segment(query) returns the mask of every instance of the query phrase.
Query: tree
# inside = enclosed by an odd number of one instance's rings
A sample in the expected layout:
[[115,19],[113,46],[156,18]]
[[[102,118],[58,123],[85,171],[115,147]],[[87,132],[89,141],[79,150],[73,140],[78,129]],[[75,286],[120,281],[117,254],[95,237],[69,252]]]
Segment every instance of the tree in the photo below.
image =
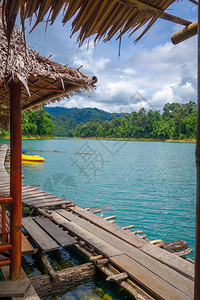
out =
[[175,103],[167,103],[163,108],[163,112],[162,114],[158,111],[149,110],[148,112],[143,108],[138,111],[140,112],[133,112],[130,114],[123,114],[118,117],[114,114],[111,117],[111,121],[105,121],[101,120],[98,122],[94,119],[89,122],[80,124],[76,127],[75,136],[78,137],[92,137],[135,138],[140,139],[140,138],[160,140],[173,139],[192,139],[196,137],[197,108],[196,103],[189,101],[191,102],[185,104]]
[[55,125],[52,123],[50,114],[45,112],[43,108],[40,108],[40,109],[29,112],[29,111],[22,114],[22,134],[26,136],[36,136],[38,135],[44,137],[52,137],[54,133],[54,129]]

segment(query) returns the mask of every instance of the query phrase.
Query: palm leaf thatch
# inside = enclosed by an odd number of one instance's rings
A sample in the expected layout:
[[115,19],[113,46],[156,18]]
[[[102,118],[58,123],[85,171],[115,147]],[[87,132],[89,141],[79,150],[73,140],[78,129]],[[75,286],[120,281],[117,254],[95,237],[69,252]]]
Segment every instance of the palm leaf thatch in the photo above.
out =
[[7,129],[9,124],[9,111],[10,103],[9,80],[12,79],[22,81],[22,95],[21,97],[22,111],[34,108],[50,101],[62,100],[65,97],[69,98],[74,92],[80,93],[82,90],[88,91],[95,88],[94,84],[98,80],[94,75],[91,79],[82,73],[77,69],[71,69],[67,67],[40,56],[37,52],[25,45],[25,41],[23,36],[15,24],[13,28],[13,33],[10,40],[9,55],[8,54],[8,41],[3,29],[3,25],[0,18],[0,34],[1,38],[0,49],[0,122],[1,126]]
[[[35,22],[32,26],[32,31],[40,22],[44,21],[52,25],[61,11],[63,15],[62,22],[64,26],[70,20],[72,20],[72,35],[78,31],[78,41],[80,45],[88,38],[94,35],[94,41],[95,43],[102,39],[106,42],[115,36],[120,39],[127,32],[130,36],[146,25],[142,33],[136,38],[135,43],[148,31],[158,18],[165,19],[188,27],[191,22],[169,14],[164,11],[176,0],[71,0],[0,0],[0,5],[2,5],[0,28],[1,39],[0,52],[0,114],[1,116],[0,121],[7,125],[8,121],[9,107],[9,90],[6,85],[9,76],[16,77],[23,83],[24,89],[22,93],[22,110],[26,110],[51,100],[58,100],[64,97],[69,97],[73,91],[89,90],[97,80],[95,77],[91,80],[86,76],[77,70],[73,70],[51,61],[49,59],[40,57],[37,53],[25,46],[24,29],[25,20],[34,18]],[[20,13],[22,28],[21,34],[15,26],[16,16]],[[194,3],[198,4],[196,0],[188,0]]]
[[[65,24],[72,18],[72,34],[79,31],[78,41],[80,45],[84,42],[83,41],[93,35],[95,35],[94,41],[97,42],[102,38],[106,41],[111,39],[115,35],[117,34],[117,38],[121,38],[122,35],[129,32],[130,36],[144,25],[148,24],[144,30],[135,41],[137,42],[151,27],[159,17],[167,20],[187,26],[191,23],[191,22],[169,14],[164,11],[176,0],[92,0],[36,0],[4,0],[0,2],[3,3],[3,16],[5,17],[4,28],[9,42],[17,13],[20,11],[20,14],[23,28],[24,26],[24,20],[28,18],[30,19],[34,15],[36,19],[33,29],[40,22],[45,20],[52,25],[61,11],[63,14],[62,23]],[[196,0],[189,0],[196,4],[197,4]]]

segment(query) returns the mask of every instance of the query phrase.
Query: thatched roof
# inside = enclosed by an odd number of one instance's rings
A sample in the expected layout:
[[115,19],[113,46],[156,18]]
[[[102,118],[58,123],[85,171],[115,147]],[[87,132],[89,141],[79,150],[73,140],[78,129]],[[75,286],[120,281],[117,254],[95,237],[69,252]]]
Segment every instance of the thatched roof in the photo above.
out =
[[12,37],[10,42],[9,55],[7,55],[8,49],[8,42],[3,30],[3,26],[0,19],[0,34],[1,38],[0,49],[0,123],[4,128],[8,128],[9,118],[9,109],[10,97],[9,90],[7,83],[10,77],[17,78],[23,83],[22,98],[22,110],[24,111],[28,109],[34,108],[50,101],[60,100],[64,97],[68,97],[75,92],[79,93],[83,90],[89,91],[89,90],[94,88],[94,83],[98,80],[94,75],[91,79],[82,73],[77,69],[71,69],[67,67],[49,60],[48,58],[41,57],[37,52],[25,45],[23,36],[17,27],[17,26],[14,27]]
[[[49,100],[58,99],[69,96],[69,93],[75,90],[79,92],[83,89],[88,90],[96,80],[96,78],[91,82],[88,78],[77,70],[73,70],[55,63],[45,58],[40,57],[37,53],[27,47],[26,52],[23,50],[25,49],[23,35],[21,35],[14,26],[17,14],[20,12],[23,32],[25,19],[30,19],[34,16],[35,24],[33,24],[33,28],[40,22],[45,20],[49,24],[53,24],[59,13],[63,13],[62,23],[65,24],[72,19],[72,34],[78,32],[78,41],[81,46],[84,40],[94,35],[94,41],[97,42],[103,38],[105,42],[115,36],[120,39],[124,34],[128,32],[130,36],[139,29],[145,25],[146,26],[142,33],[137,37],[136,42],[148,31],[158,18],[160,18],[186,26],[192,23],[164,11],[176,0],[70,0],[0,0],[0,4],[2,4],[2,16],[3,24],[0,24],[0,32],[2,36],[0,48],[0,104],[5,104],[8,108],[9,100],[9,96],[8,89],[5,88],[5,78],[10,72],[24,82],[25,87],[27,79],[31,97],[29,97],[28,88],[23,90],[22,109],[25,110]],[[195,0],[187,0],[197,4],[199,3]],[[5,114],[6,110],[0,113]]]
[[[124,33],[129,32],[131,36],[136,31],[146,24],[147,25],[143,32],[137,37],[136,42],[146,33],[159,17],[186,26],[190,24],[191,22],[166,13],[165,10],[176,0],[92,0],[45,0],[25,0],[21,1],[17,0],[5,0],[0,2],[4,3],[3,8],[4,16],[6,16],[5,29],[9,40],[12,30],[13,22],[15,22],[16,15],[20,10],[21,19],[23,24],[25,19],[30,18],[34,15],[36,16],[36,21],[33,28],[41,21],[46,20],[48,24],[53,24],[59,13],[62,11],[63,15],[62,23],[65,24],[71,19],[73,20],[72,25],[72,34],[79,32],[78,40],[81,45],[85,39],[95,34],[95,42],[102,38],[106,41],[111,39],[116,34],[119,39]],[[194,3],[198,4],[197,0],[188,0]]]

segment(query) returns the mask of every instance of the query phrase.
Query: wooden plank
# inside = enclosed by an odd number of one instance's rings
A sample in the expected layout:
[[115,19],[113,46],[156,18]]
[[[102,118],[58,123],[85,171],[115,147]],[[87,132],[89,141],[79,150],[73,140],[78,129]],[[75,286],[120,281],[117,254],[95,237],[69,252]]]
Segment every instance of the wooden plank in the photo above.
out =
[[[66,200],[61,198],[57,198],[56,202],[54,199],[50,199],[47,201],[48,200],[44,201],[36,201],[35,206],[36,207],[54,206],[62,204],[67,204],[65,205],[70,206],[74,203],[70,202],[69,204],[68,200]],[[30,205],[32,206],[32,204],[27,204]],[[48,204],[50,205],[46,205],[46,203]]]
[[53,194],[44,191],[35,187],[28,187],[26,190],[25,187],[23,187],[24,194],[28,196],[28,195],[32,195],[35,194],[33,195],[43,194],[47,195],[51,195]]
[[0,175],[0,179],[6,179],[9,184],[9,175],[3,172],[1,172]]
[[9,176],[5,175],[7,174],[3,174],[1,175],[0,173],[0,182],[2,183],[7,182],[5,183],[9,182]]
[[146,268],[151,272],[160,277],[167,282],[173,286],[177,287],[184,292],[188,296],[193,293],[193,281],[180,274],[173,270],[169,267],[163,264],[152,257],[122,240],[116,237],[100,228],[99,228],[85,220],[84,220],[79,217],[75,215],[70,213],[63,209],[60,209],[55,211],[57,212],[70,221],[72,221],[77,224],[82,228],[90,232],[95,234],[99,238],[100,238],[114,247],[125,253],[140,264]]
[[1,191],[0,189],[0,195],[7,196],[11,195],[10,194],[10,192]]
[[22,232],[22,255],[28,255],[32,254],[36,252],[36,248],[35,250],[33,247],[26,238]]
[[58,200],[60,201],[50,202],[37,203],[33,205],[34,204],[30,205],[36,208],[43,207],[57,206],[62,204],[66,204],[66,201],[62,200]]
[[56,223],[60,224],[72,232],[76,235],[80,237],[82,240],[86,241],[101,253],[108,257],[108,258],[112,256],[121,254],[122,252],[118,250],[112,246],[105,242],[100,239],[93,234],[82,228],[73,222],[70,222],[56,212],[54,211],[52,211],[51,216]]
[[4,187],[1,188],[0,186],[0,192],[3,193],[10,194],[10,187],[9,189]]
[[32,201],[28,202],[30,201],[25,201],[25,203],[31,206],[35,204],[39,204],[38,205],[45,203],[56,202],[61,202],[66,203],[66,200],[64,199],[60,199],[56,197],[50,198],[46,197],[48,198],[39,199],[35,199],[35,201]]
[[57,197],[57,196],[50,194],[48,194],[44,192],[42,193],[43,192],[34,193],[36,192],[32,192],[28,193],[24,193],[23,195],[23,198],[26,200],[30,199],[34,197],[35,198],[39,198],[39,199],[43,197]]
[[41,199],[48,198],[58,198],[58,197],[51,194],[48,194],[50,195],[43,193],[45,194],[35,194],[34,192],[32,193],[23,192],[22,196],[23,200],[24,201],[28,201],[26,202],[30,201],[30,202],[35,200],[33,199],[43,200]]
[[34,220],[53,238],[61,245],[64,246],[70,246],[78,242],[72,237],[48,219],[44,217],[36,217]]
[[144,245],[140,248],[143,252],[157,259],[161,262],[165,264],[187,276],[192,279],[194,279],[194,265],[188,261],[187,260],[183,260],[182,258],[175,255],[149,243],[145,245]]
[[31,283],[28,281],[0,281],[0,298],[7,297],[15,297],[13,296],[20,297],[24,297]]
[[79,215],[83,217],[92,223],[99,227],[105,229],[103,230],[107,231],[133,245],[136,247],[140,247],[142,246],[144,241],[139,238],[138,236],[134,236],[131,232],[125,231],[115,224],[108,222],[104,223],[106,222],[99,216],[93,214],[76,205],[72,207],[69,208],[73,211]]
[[40,298],[37,294],[32,284],[30,285],[32,286],[30,286],[28,291],[24,297],[12,297],[12,300],[40,300]]
[[49,193],[43,192],[44,193],[40,192],[39,194],[31,193],[27,193],[25,194],[24,192],[23,197],[23,199],[27,201],[33,201],[35,200],[30,198],[35,198],[42,201],[42,199],[48,198],[51,199],[55,198],[60,200],[64,200],[70,204],[71,203],[73,202],[65,199],[66,198],[59,197]]
[[194,265],[187,261],[179,257],[175,257],[172,253],[166,251],[161,248],[157,247],[142,239],[132,233],[128,231],[125,231],[121,228],[115,224],[107,222],[106,225],[102,218],[96,215],[91,214],[90,212],[86,211],[82,208],[76,205],[69,208],[92,223],[116,236],[130,244],[140,249],[144,252],[155,258],[170,267],[178,271],[192,279],[194,279]]
[[9,182],[7,183],[1,184],[0,182],[0,187],[3,187],[1,188],[5,187],[6,187],[6,188],[10,186]]
[[0,193],[3,194],[9,195],[10,193],[10,188],[9,190],[3,189],[0,188]]
[[151,292],[160,299],[175,300],[184,300],[193,299],[192,295],[188,296],[186,295],[181,291],[172,286],[145,268],[125,254],[122,254],[115,257],[110,257],[110,261],[118,267],[125,270],[128,275],[133,278],[143,286],[150,292]]
[[48,199],[53,201],[54,200],[58,199],[59,200],[63,200],[67,201],[64,199],[60,198],[53,195],[46,195],[36,196],[33,194],[34,195],[30,195],[32,196],[28,198],[25,197],[27,196],[23,197],[23,201],[24,201],[31,204],[32,203],[37,202],[35,201],[39,202],[42,202],[48,200]]
[[10,191],[10,184],[8,183],[2,183],[4,182],[0,183],[0,188],[1,190],[4,189],[7,191]]
[[43,251],[51,251],[59,248],[59,245],[48,235],[35,223],[31,217],[27,217],[22,219],[22,224],[23,226]]
[[22,191],[26,193],[31,192],[39,192],[37,191],[41,192],[45,192],[44,191],[35,186],[29,185],[24,185],[23,183],[22,187]]
[[43,191],[35,187],[31,186],[27,186],[23,185],[22,187],[22,191],[24,194],[28,194],[30,191],[30,193],[39,192],[37,191],[42,192],[43,192]]
[[[34,249],[33,247],[29,242],[23,233],[22,234],[22,256],[33,254],[37,252],[37,249]],[[8,244],[10,241],[10,235],[8,235]]]
[[45,201],[51,200],[54,201],[60,198],[57,197],[52,195],[53,196],[46,195],[40,196],[38,197],[34,195],[33,194],[30,198],[22,197],[23,202],[27,203],[31,204],[29,205],[36,203],[34,202],[39,202],[37,203],[41,202],[41,203]]
[[[32,284],[31,284],[27,292],[24,297],[12,297],[12,300],[40,300],[40,299],[33,287]],[[10,275],[10,270],[9,266],[5,266],[1,268],[3,275],[6,281],[6,283],[8,282]],[[28,278],[22,268],[21,270],[21,274],[20,278],[15,282],[18,282],[22,280],[25,281],[30,282]]]

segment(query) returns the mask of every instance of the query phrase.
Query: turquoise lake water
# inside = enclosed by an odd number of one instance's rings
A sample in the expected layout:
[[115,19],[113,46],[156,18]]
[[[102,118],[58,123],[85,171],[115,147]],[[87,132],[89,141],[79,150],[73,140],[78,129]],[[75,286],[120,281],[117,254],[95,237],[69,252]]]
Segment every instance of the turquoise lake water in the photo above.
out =
[[[195,237],[196,181],[195,154],[195,144],[189,143],[177,143],[125,141],[80,140],[78,139],[56,139],[52,140],[23,140],[23,149],[27,150],[26,154],[40,155],[46,158],[44,163],[23,163],[22,171],[24,176],[23,183],[28,184],[37,184],[44,190],[73,201],[83,207],[104,207],[104,216],[117,215],[115,223],[123,226],[134,224],[134,230],[141,230],[150,239],[161,239],[166,242],[180,239],[184,239],[194,251]],[[76,299],[80,300],[91,297],[98,300],[97,291],[101,288],[112,296],[114,300],[131,299],[115,286],[111,285],[105,285],[105,279],[96,283],[91,281],[58,298],[61,299]],[[33,258],[28,258],[26,263],[34,269],[35,262]],[[0,140],[0,143],[9,143],[9,140]],[[194,260],[194,252],[188,256]],[[26,149],[38,149],[43,151],[35,151]],[[53,150],[63,152],[51,152]]]
[[[83,207],[99,207],[106,206],[107,210],[103,210],[104,216],[117,215],[115,223],[123,226],[134,224],[136,229],[141,230],[150,239],[162,238],[165,242],[181,239],[185,240],[194,251],[195,230],[196,175],[195,162],[195,143],[177,143],[126,141],[81,140],[77,139],[55,139],[53,140],[23,140],[23,149],[35,149],[44,150],[44,152],[27,150],[27,154],[35,154],[45,157],[45,163],[23,163],[24,183],[33,184],[39,184],[43,190],[48,191],[58,196],[65,197]],[[46,150],[56,150],[65,152],[46,152]],[[6,140],[1,140],[0,143],[6,143]],[[92,155],[78,154],[78,153],[87,153]],[[194,258],[194,252],[189,257]]]

